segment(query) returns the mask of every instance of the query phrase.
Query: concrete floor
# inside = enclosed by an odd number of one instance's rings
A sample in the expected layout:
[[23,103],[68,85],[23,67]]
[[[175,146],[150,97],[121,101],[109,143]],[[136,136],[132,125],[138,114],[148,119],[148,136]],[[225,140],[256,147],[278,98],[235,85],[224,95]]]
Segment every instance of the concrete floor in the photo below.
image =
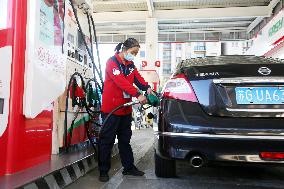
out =
[[123,189],[133,188],[138,189],[159,189],[157,188],[166,189],[229,189],[276,189],[284,188],[284,169],[277,168],[237,167],[206,167],[198,169],[191,168],[187,163],[181,162],[177,162],[177,178],[167,179],[157,178],[154,173],[154,152],[151,148],[138,164],[138,167],[146,172],[146,176],[144,178],[124,177],[123,180],[116,188]]
[[[98,180],[99,172],[97,168],[92,171],[78,180],[74,183],[67,187],[67,189],[86,189],[93,188],[91,189],[102,188],[115,188],[118,182],[122,182],[121,178],[116,175],[121,175],[122,169],[119,156],[116,156],[116,157],[112,159],[111,168],[109,174],[111,178],[110,182],[106,183],[102,183]],[[149,128],[143,128],[140,130],[134,130],[134,127],[133,129],[133,134],[131,140],[131,145],[132,147],[135,160],[135,164],[137,164],[145,155],[152,147],[154,142],[154,133],[153,129]]]
[[[141,177],[124,176],[121,174],[122,170],[120,165],[119,158],[113,159],[113,168],[110,174],[112,176],[109,182],[104,184],[98,181],[98,170],[94,170],[87,175],[80,179],[76,183],[66,188],[71,189],[75,188],[86,189],[92,188],[93,189],[99,188],[104,189],[182,189],[284,189],[284,168],[280,168],[276,167],[272,168],[248,167],[230,167],[226,166],[206,167],[198,169],[191,168],[186,162],[177,162],[177,178],[167,179],[157,178],[154,173],[154,151],[152,146],[148,147],[147,153],[140,153],[141,158],[138,157],[137,151],[143,151],[140,145],[140,149],[132,142],[135,153],[138,168],[146,172],[145,176]],[[149,140],[149,135],[153,132],[149,130],[139,131],[142,138],[147,136],[148,138],[146,138],[142,141],[140,137],[136,138],[142,143]]]

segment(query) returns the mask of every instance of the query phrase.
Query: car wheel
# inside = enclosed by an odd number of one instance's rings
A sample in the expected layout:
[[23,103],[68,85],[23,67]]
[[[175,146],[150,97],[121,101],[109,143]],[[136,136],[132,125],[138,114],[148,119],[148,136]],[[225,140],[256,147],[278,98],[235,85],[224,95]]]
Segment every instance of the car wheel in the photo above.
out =
[[157,177],[169,178],[177,176],[176,175],[176,165],[175,160],[171,160],[165,159],[161,157],[155,153],[155,173]]

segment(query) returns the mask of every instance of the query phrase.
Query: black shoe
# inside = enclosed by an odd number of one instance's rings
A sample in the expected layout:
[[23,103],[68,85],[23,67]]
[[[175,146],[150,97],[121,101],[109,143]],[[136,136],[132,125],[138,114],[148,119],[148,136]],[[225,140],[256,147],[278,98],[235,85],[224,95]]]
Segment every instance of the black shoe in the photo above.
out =
[[144,172],[139,170],[135,167],[131,168],[133,169],[127,170],[123,170],[122,174],[125,175],[139,176],[143,176],[145,173]]
[[104,182],[110,181],[109,180],[109,175],[106,173],[100,173],[99,181]]

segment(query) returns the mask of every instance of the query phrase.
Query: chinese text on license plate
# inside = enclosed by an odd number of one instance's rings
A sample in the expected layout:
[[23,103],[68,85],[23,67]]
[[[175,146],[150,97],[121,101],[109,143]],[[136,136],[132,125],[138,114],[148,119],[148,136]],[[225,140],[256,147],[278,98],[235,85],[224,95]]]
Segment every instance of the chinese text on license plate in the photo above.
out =
[[284,104],[284,87],[236,87],[235,90],[237,104]]

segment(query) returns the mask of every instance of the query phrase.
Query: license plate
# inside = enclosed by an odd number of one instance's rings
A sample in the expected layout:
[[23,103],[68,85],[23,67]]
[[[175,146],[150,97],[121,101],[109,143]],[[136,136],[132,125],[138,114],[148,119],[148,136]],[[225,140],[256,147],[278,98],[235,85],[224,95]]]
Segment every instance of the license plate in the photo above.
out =
[[235,90],[237,104],[284,104],[284,87],[236,87]]

